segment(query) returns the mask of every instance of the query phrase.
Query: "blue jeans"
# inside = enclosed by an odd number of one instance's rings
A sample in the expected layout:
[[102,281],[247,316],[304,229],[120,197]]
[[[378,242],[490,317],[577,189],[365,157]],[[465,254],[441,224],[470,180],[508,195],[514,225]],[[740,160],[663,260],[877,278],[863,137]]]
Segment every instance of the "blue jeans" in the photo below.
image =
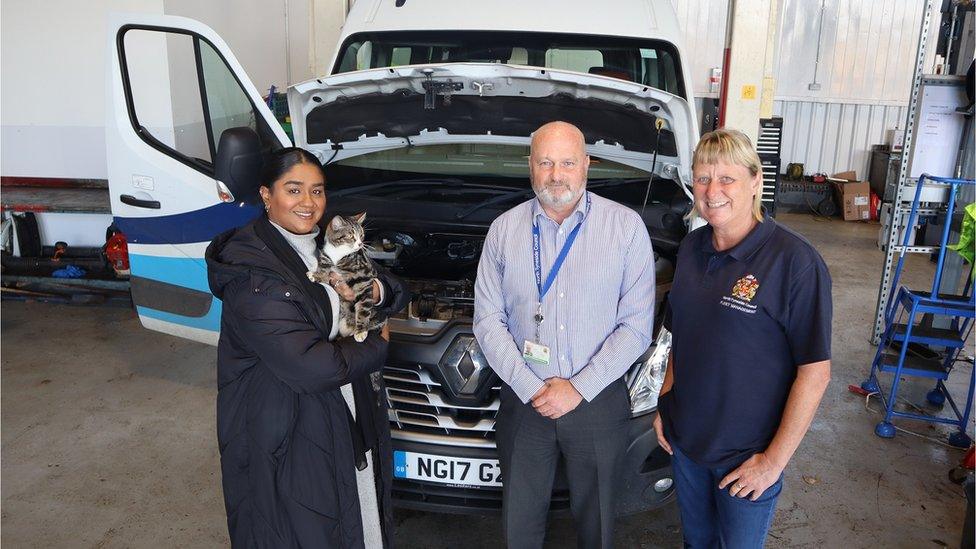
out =
[[736,467],[710,468],[695,463],[672,442],[673,455],[672,464],[685,548],[762,548],[774,515],[776,503],[782,488],[782,476],[760,496],[757,501],[731,496],[727,486],[724,490],[717,488],[720,481]]

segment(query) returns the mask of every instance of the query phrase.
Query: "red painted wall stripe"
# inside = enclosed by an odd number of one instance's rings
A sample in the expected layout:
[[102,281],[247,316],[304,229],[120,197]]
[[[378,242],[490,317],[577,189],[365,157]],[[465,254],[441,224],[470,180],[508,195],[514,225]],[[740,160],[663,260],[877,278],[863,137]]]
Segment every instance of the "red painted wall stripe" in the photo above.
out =
[[53,178],[39,177],[0,176],[0,186],[11,187],[31,187],[85,189],[108,189],[108,181],[104,179]]

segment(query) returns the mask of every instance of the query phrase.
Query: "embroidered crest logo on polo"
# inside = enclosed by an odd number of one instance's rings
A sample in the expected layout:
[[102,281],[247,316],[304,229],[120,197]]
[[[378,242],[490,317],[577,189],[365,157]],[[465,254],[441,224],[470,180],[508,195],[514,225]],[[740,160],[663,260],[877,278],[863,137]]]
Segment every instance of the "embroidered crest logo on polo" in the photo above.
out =
[[732,290],[732,295],[747,302],[752,300],[760,286],[759,282],[754,275],[750,274],[739,279],[734,286]]
[[542,279],[540,232],[538,223],[534,218],[532,223],[534,269],[539,297],[537,304],[537,310],[534,318],[536,326],[535,333],[535,341],[524,341],[523,356],[528,362],[548,366],[550,358],[550,349],[546,346],[541,344],[540,330],[545,318],[543,312],[543,299],[551,287],[580,230],[588,215],[591,204],[591,197],[587,190],[584,217],[574,228],[570,233],[556,259],[544,283]]

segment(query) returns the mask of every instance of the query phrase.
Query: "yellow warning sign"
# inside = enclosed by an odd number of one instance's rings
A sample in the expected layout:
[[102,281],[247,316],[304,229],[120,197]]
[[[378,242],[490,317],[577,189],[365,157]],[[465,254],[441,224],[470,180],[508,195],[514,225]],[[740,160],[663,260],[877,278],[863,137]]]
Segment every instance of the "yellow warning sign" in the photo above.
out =
[[742,85],[741,99],[746,100],[755,100],[757,96],[757,89],[755,85]]

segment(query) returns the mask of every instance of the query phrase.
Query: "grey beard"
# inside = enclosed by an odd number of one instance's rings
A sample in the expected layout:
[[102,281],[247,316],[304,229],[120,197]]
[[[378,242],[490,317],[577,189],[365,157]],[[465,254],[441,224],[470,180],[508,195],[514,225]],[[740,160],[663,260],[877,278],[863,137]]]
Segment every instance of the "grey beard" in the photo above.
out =
[[559,207],[574,203],[582,196],[584,188],[581,188],[578,192],[560,193],[560,196],[555,196],[546,185],[541,188],[534,191],[538,199],[545,205],[555,207]]

